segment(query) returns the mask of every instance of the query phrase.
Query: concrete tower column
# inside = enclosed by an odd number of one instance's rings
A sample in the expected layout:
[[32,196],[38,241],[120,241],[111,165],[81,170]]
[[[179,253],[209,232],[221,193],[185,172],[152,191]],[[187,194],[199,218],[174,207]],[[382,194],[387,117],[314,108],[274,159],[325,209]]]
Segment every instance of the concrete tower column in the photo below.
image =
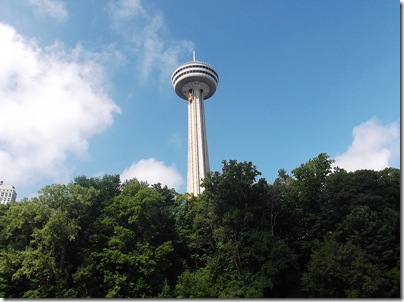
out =
[[201,193],[203,189],[200,185],[202,180],[210,170],[209,163],[206,129],[204,106],[204,101],[214,94],[219,80],[219,76],[212,66],[203,62],[196,61],[194,56],[194,61],[186,63],[178,67],[172,75],[171,79],[177,95],[183,99],[188,101],[188,149],[187,192],[197,195]]
[[195,194],[199,194],[204,190],[200,185],[200,181],[204,178],[210,169],[209,162],[207,140],[205,118],[203,98],[203,91],[197,83],[190,93],[188,108],[188,160],[187,183],[187,192],[191,192]]

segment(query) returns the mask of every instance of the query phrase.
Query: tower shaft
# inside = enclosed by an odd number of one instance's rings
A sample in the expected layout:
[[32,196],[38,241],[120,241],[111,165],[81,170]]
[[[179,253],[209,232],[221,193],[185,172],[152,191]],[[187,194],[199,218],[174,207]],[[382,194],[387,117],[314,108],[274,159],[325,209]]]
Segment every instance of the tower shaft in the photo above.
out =
[[175,70],[171,76],[171,80],[176,94],[181,98],[188,101],[188,149],[187,192],[198,196],[204,190],[201,187],[201,180],[206,177],[210,169],[209,164],[207,140],[205,120],[204,101],[208,99],[215,93],[219,80],[219,76],[215,69],[209,64],[195,60],[195,53],[193,53],[193,61],[181,65]]
[[201,179],[205,178],[208,171],[210,170],[209,165],[208,151],[206,129],[204,107],[203,91],[198,83],[193,83],[193,89],[191,89],[188,104],[188,157],[187,192],[192,193],[196,195],[200,194],[203,190],[200,185]]

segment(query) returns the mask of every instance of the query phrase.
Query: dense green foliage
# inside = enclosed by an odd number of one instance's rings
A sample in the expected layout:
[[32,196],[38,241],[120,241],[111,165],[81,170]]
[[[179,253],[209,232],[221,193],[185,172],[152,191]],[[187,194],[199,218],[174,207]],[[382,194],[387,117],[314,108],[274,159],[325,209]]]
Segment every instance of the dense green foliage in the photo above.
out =
[[110,298],[115,297],[203,298],[304,297],[400,297],[400,170],[391,168],[380,171],[362,170],[350,173],[338,168],[332,169],[332,162],[326,154],[321,154],[292,171],[290,176],[282,169],[273,184],[268,184],[251,162],[224,161],[222,172],[210,173],[203,183],[205,190],[200,196],[180,195],[173,190],[158,184],[150,186],[135,179],[121,183],[118,175],[107,175],[101,178],[78,177],[69,185],[51,185],[42,189],[37,197],[9,205],[0,206],[0,297]]

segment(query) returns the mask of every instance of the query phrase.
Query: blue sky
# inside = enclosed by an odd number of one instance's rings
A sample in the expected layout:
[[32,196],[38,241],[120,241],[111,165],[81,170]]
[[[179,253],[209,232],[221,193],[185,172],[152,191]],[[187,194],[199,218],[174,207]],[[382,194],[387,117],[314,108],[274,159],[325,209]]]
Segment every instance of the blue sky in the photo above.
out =
[[387,166],[399,167],[400,105],[400,11],[399,1],[301,1],[225,0],[186,1],[94,0],[72,1],[50,0],[3,0],[0,17],[0,112],[0,179],[16,186],[18,197],[33,196],[45,185],[53,183],[67,183],[80,174],[90,177],[106,174],[121,174],[123,178],[137,177],[153,183],[159,181],[183,193],[186,188],[187,136],[187,103],[176,96],[170,82],[170,75],[177,66],[192,59],[192,51],[196,50],[196,59],[213,65],[221,77],[216,94],[205,103],[208,142],[211,171],[221,170],[221,160],[252,161],[270,183],[275,179],[281,167],[288,172],[322,152],[328,153],[338,165],[350,171],[358,169],[382,169]]

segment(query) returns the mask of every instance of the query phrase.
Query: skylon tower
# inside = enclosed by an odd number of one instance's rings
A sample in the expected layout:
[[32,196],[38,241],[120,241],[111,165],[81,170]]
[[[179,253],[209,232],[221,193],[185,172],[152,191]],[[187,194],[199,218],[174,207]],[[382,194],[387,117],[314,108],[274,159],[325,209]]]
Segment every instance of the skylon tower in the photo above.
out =
[[201,179],[205,178],[207,173],[210,169],[209,162],[205,120],[204,105],[204,100],[208,99],[215,93],[219,79],[218,74],[212,66],[204,62],[196,61],[195,56],[193,52],[193,61],[185,63],[178,67],[172,74],[171,79],[174,89],[177,95],[188,102],[188,156],[187,179],[187,192],[196,195],[202,193],[201,183]]

